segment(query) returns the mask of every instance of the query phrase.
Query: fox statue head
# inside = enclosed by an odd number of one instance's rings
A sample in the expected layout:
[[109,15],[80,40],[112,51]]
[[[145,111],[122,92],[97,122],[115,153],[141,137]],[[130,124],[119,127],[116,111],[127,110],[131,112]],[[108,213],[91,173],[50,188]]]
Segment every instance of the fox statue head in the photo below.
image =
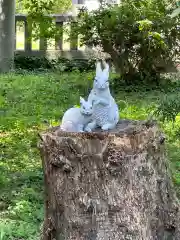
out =
[[98,61],[96,65],[96,75],[94,80],[93,87],[100,90],[103,89],[101,90],[108,88],[109,86],[109,66],[105,61],[104,63],[105,67],[106,68],[102,69],[101,64],[102,63]]

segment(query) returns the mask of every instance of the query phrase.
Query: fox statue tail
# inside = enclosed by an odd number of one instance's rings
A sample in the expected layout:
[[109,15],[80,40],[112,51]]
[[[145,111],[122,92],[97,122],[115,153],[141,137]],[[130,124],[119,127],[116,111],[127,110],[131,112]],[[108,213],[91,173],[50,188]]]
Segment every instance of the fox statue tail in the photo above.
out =
[[60,129],[61,131],[72,132],[76,132],[77,131],[75,127],[73,122],[69,121],[66,122],[64,122],[61,126],[60,124]]

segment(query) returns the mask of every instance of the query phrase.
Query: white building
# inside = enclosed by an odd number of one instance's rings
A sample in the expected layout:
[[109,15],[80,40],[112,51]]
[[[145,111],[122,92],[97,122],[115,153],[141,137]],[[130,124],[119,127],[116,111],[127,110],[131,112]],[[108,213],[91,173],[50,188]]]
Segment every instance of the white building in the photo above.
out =
[[[84,6],[90,11],[93,10],[98,9],[98,8],[100,5],[100,1],[98,0],[72,0],[72,3],[74,7],[78,8]],[[106,0],[107,3],[112,4],[119,4],[120,0]]]

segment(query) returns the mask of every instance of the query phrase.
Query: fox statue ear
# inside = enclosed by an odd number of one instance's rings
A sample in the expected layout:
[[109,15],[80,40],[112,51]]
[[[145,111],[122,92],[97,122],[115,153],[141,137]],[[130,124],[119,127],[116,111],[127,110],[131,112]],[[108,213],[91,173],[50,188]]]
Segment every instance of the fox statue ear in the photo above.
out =
[[102,74],[101,62],[99,61],[97,61],[96,66],[96,76],[98,76]]
[[106,75],[109,79],[109,68],[110,68],[108,63],[104,61],[103,63],[104,65],[103,73],[106,74]]
[[80,104],[83,104],[85,100],[83,100],[85,99],[80,96]]
[[92,100],[92,106],[95,104],[93,103],[97,100]]
[[103,72],[109,72],[109,67],[110,69],[109,64],[105,61],[103,61],[103,63],[104,67]]

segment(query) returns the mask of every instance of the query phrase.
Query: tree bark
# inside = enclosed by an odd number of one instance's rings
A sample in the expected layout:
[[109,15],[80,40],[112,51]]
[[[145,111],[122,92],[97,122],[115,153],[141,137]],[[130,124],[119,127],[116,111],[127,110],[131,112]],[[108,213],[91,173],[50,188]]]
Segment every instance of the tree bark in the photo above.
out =
[[0,72],[8,72],[11,68],[13,65],[14,54],[15,36],[15,0],[0,0]]
[[75,240],[83,240],[87,239],[96,240],[176,240],[180,239],[180,210],[169,172],[168,163],[165,151],[164,137],[155,122],[143,122],[122,120],[118,125],[116,129],[109,132],[79,133],[71,133],[61,132],[58,127],[51,129],[44,133],[40,134],[41,140],[39,146],[42,158],[45,183],[45,216],[42,240],[58,240],[62,239]]

